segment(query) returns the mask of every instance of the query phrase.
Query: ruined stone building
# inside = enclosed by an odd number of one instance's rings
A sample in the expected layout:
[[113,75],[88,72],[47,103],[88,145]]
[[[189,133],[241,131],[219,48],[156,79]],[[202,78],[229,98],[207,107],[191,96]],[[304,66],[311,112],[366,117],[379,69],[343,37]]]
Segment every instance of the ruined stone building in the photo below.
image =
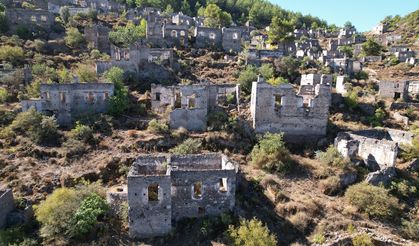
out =
[[105,53],[110,54],[110,50],[111,44],[109,38],[109,36],[110,28],[107,27],[99,24],[95,24],[95,25],[85,27],[84,31],[84,35],[87,42],[87,43],[91,44],[94,48],[99,50],[101,52]]
[[185,25],[180,25],[164,24],[162,28],[163,28],[163,38],[167,41],[170,46],[187,47],[189,46],[189,36],[188,31],[189,27]]
[[236,28],[224,28],[226,27],[222,28],[222,46],[225,51],[227,51],[240,52],[242,48],[241,45],[242,36],[242,32],[240,29]]
[[192,218],[209,215],[214,216],[232,210],[235,205],[236,175],[237,166],[221,154],[200,154],[196,155],[141,155],[133,164],[128,174],[129,231],[132,238],[143,238],[166,235],[172,230],[172,221],[176,221],[186,218]]
[[325,63],[325,65],[330,67],[334,73],[338,73],[342,75],[345,74],[351,74],[359,72],[362,70],[362,64],[358,61],[352,60],[354,59],[344,58],[334,58],[332,59],[327,59]]
[[36,31],[37,28],[41,28],[48,32],[49,32],[51,27],[54,23],[55,19],[54,15],[47,10],[36,9],[38,10],[27,9],[7,8],[6,11],[6,17],[8,21],[10,27],[14,32],[18,26],[23,26],[27,28],[32,31]]
[[220,49],[222,46],[222,30],[218,28],[200,27],[195,27],[194,35],[195,37],[195,44],[196,48],[207,48]]
[[331,85],[333,81],[333,77],[332,75],[320,74],[302,74],[301,77],[300,86],[308,85],[315,86],[318,84],[329,85],[329,86]]
[[413,100],[417,100],[419,95],[419,81],[380,81],[379,84],[379,94],[381,98],[391,99],[398,100],[396,99]]
[[150,48],[146,46],[141,41],[132,45],[128,48],[120,48],[111,44],[111,61],[97,61],[95,65],[97,74],[101,74],[103,73],[112,67],[118,67],[124,70],[131,71],[138,74],[141,70],[141,66],[146,63],[151,63],[166,64],[172,67],[173,61],[173,50],[164,48]]
[[278,86],[272,86],[259,76],[258,81],[252,83],[251,102],[250,108],[252,117],[252,125],[257,133],[274,132],[283,132],[287,140],[296,142],[314,140],[326,135],[331,95],[331,91],[330,86],[318,84],[314,88],[314,92],[309,91],[304,93],[305,95],[297,94],[291,84],[282,84]]
[[152,98],[151,103],[152,110],[159,113],[169,112],[169,123],[170,127],[175,129],[181,127],[185,128],[192,131],[205,131],[207,127],[207,116],[210,111],[219,109],[221,107],[227,107],[232,103],[238,105],[239,99],[239,89],[238,85],[219,84],[199,83],[201,84],[168,86],[164,86],[152,84],[151,87],[151,94]]
[[36,109],[36,111],[49,115],[55,115],[58,123],[63,126],[68,126],[72,124],[75,117],[91,113],[102,113],[107,112],[110,97],[112,97],[114,93],[114,83],[70,83],[68,84],[41,84],[40,91],[41,98],[39,99],[23,100],[21,103],[22,107],[22,111],[27,111],[32,107]]
[[253,49],[248,49],[246,53],[244,58],[247,65],[254,65],[259,66],[264,63],[272,63],[274,59],[276,59],[280,58],[284,56],[284,51],[280,49],[271,50],[265,49],[255,49],[251,48]]
[[345,76],[337,76],[336,81],[336,93],[343,95],[345,95],[349,90],[351,86],[351,83],[347,82],[346,81]]
[[194,18],[184,14],[181,12],[172,15],[172,23],[174,23],[176,25],[185,25],[189,27],[194,26],[196,26],[196,22],[195,22]]
[[352,27],[353,28],[344,28],[340,29],[339,33],[338,38],[347,38],[351,37],[357,33],[356,28]]
[[335,139],[335,143],[334,144],[337,149],[344,157],[355,161],[357,158],[361,158],[371,170],[375,171],[384,169],[395,166],[397,156],[400,144],[411,144],[414,134],[404,131],[385,128],[383,129],[373,129],[351,132],[340,132]]
[[4,228],[7,224],[7,218],[9,214],[13,211],[15,207],[14,202],[13,194],[11,189],[0,189],[0,229]]
[[99,12],[106,13],[113,12],[117,13],[125,9],[125,5],[113,0],[78,0],[78,4],[82,7],[86,7]]

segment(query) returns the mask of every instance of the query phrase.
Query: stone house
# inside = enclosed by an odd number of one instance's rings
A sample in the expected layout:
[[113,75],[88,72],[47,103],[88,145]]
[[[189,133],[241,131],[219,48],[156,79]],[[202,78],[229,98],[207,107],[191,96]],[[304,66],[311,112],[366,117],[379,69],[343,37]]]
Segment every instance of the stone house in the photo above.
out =
[[223,29],[222,27],[222,46],[225,51],[227,51],[240,52],[242,48],[241,45],[242,34],[242,30],[241,30],[237,28],[228,28],[224,27]]
[[267,62],[271,62],[275,59],[276,59],[280,58],[284,56],[284,54],[283,50],[277,49],[278,50],[258,49],[248,49],[244,57],[246,65],[247,64],[259,66],[263,63]]
[[187,25],[180,25],[164,24],[162,28],[163,28],[163,38],[168,42],[170,46],[175,46],[188,47],[189,45],[189,35],[188,31],[189,29]]
[[325,65],[331,67],[333,72],[341,74],[341,75],[346,74],[351,74],[359,72],[362,70],[362,64],[358,61],[348,58],[335,58],[331,59],[327,59],[325,63]]
[[118,3],[117,1],[111,0],[83,0],[79,2],[82,7],[87,7],[93,10],[104,13],[114,12],[117,13],[125,9],[125,4]]
[[164,86],[153,84],[151,86],[151,107],[154,112],[163,113],[170,111],[169,116],[169,126],[174,129],[181,127],[183,127],[191,131],[205,131],[207,127],[207,115],[211,111],[226,107],[230,107],[230,104],[234,104],[238,105],[239,99],[239,85],[218,84],[200,83],[201,84],[169,86]]
[[28,111],[32,106],[37,111],[49,115],[55,115],[58,123],[63,126],[70,126],[73,122],[74,118],[90,113],[103,113],[107,112],[110,98],[114,95],[114,83],[70,83],[68,84],[41,84],[40,91],[41,98],[39,99],[25,100],[21,101],[22,111]]
[[344,94],[348,93],[350,86],[351,88],[351,83],[347,82],[346,81],[345,76],[337,76],[336,81],[336,93],[343,95],[346,95]]
[[101,74],[103,73],[112,67],[118,67],[138,74],[140,72],[140,68],[143,64],[155,62],[161,64],[167,64],[172,67],[173,63],[173,49],[157,48],[150,48],[145,45],[140,41],[135,43],[128,48],[120,48],[111,44],[111,61],[97,61],[95,65],[97,74]]
[[17,27],[21,26],[25,26],[31,30],[36,30],[37,28],[41,28],[48,32],[49,32],[53,24],[54,26],[55,19],[54,15],[47,10],[43,10],[39,9],[35,10],[30,9],[26,9],[8,8],[6,11],[6,16],[11,30],[15,31]]
[[335,139],[334,145],[341,154],[346,158],[353,160],[360,158],[365,162],[368,167],[374,171],[381,170],[395,166],[400,144],[410,144],[413,138],[413,134],[408,132],[399,130],[385,128],[383,129],[373,129],[351,132],[340,132]]
[[95,25],[85,27],[84,31],[84,35],[86,40],[89,44],[93,45],[94,48],[100,50],[98,51],[103,52],[109,54],[110,54],[110,50],[111,44],[109,40],[109,36],[110,28],[107,27],[99,24],[93,24]]
[[195,39],[195,44],[196,48],[207,48],[220,49],[222,46],[222,30],[218,28],[214,28],[204,27],[198,26],[200,27],[195,27],[194,35]]
[[303,74],[302,76],[301,74],[300,86],[308,85],[315,86],[318,84],[326,85],[331,86],[333,81],[333,77],[332,75],[320,74]]
[[[275,132],[283,132],[286,139],[290,141],[301,142],[311,140],[316,140],[321,137],[326,135],[331,97],[331,90],[329,86],[319,84],[314,87],[314,93],[304,101],[305,96],[297,94],[291,84],[282,84],[278,86],[273,86],[267,83],[264,79],[259,77],[257,81],[252,83],[251,102],[250,107],[252,119],[252,125],[256,133]],[[311,95],[310,90],[308,90],[306,95]]]
[[180,12],[173,15],[172,16],[172,23],[176,25],[184,25],[188,27],[188,28],[196,25],[194,18],[184,14],[181,12]]
[[176,221],[186,218],[193,218],[205,216],[215,216],[232,210],[235,205],[236,179],[237,165],[221,154],[211,153],[213,154],[183,155],[142,155],[138,157],[132,166],[128,174],[129,233],[132,238],[144,238],[167,235],[172,229],[172,221]]
[[354,27],[352,28],[344,28],[340,29],[339,33],[338,38],[347,38],[351,37],[357,33],[355,32],[357,32],[355,28]]
[[387,98],[396,100],[400,98],[406,100],[417,99],[417,98],[419,94],[419,81],[380,81],[379,84],[379,94],[381,98]]
[[0,229],[3,229],[7,224],[7,220],[8,216],[15,208],[13,193],[11,189],[0,189]]
[[386,31],[387,33],[388,26],[384,23],[380,23],[380,24],[373,28],[372,33],[376,35],[381,35],[385,33]]

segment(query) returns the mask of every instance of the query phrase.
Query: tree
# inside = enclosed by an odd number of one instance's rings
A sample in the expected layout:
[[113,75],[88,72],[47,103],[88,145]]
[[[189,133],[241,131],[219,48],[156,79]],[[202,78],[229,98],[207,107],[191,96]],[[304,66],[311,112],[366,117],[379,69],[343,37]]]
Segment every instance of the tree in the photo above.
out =
[[111,97],[110,101],[109,112],[111,115],[118,116],[122,114],[128,109],[129,103],[128,90],[124,85],[124,72],[121,68],[115,67],[113,67],[107,71],[104,76],[105,78],[114,84],[114,96]]
[[353,24],[349,21],[347,21],[346,23],[345,21],[344,28],[349,29],[350,29],[354,28]]
[[289,34],[292,32],[294,28],[292,24],[289,20],[280,18],[281,17],[275,16],[272,19],[268,34],[269,36],[270,42],[278,44],[279,43],[283,43],[287,41],[293,40],[293,36]]
[[125,25],[127,26],[117,26],[114,31],[113,31],[109,33],[109,37],[110,41],[119,46],[126,47],[127,47],[137,41],[141,38],[144,38],[146,35],[146,27],[147,23],[145,19],[141,19],[140,24],[141,25],[136,25],[131,21],[130,21]]
[[29,128],[29,134],[32,140],[33,141],[38,144],[57,144],[59,140],[60,135],[58,131],[58,125],[54,116],[43,116],[40,125]]
[[169,14],[173,14],[174,12],[174,11],[173,7],[169,4],[168,4],[164,12],[164,13]]
[[290,153],[288,149],[287,149],[283,140],[283,134],[272,134],[268,132],[263,137],[253,148],[250,154],[251,160],[251,164],[258,168],[278,172],[287,172],[290,167]]
[[64,68],[63,68],[57,71],[57,73],[59,78],[59,82],[62,83],[71,83],[72,81],[72,77],[71,73],[68,69]]
[[374,41],[374,40],[370,38],[362,45],[363,53],[367,56],[378,56],[381,54],[382,46],[378,43]]
[[237,227],[230,225],[228,231],[228,235],[233,245],[240,246],[255,246],[260,245],[269,246],[273,246],[277,245],[277,240],[275,235],[271,234],[268,228],[262,224],[262,222],[254,218],[251,220],[241,220],[239,226]]
[[85,40],[83,36],[79,31],[77,28],[71,27],[66,30],[66,35],[65,40],[67,45],[74,48],[78,48]]
[[226,12],[221,10],[216,4],[208,4],[206,8],[204,9],[203,14],[205,18],[204,22],[205,26],[214,28],[229,27],[232,21],[232,18],[230,14]]
[[353,55],[353,48],[349,46],[341,46],[338,48],[340,52],[344,53],[347,57],[351,58]]
[[238,79],[238,83],[239,83],[244,93],[249,94],[250,94],[252,85],[252,82],[257,81],[257,70],[255,67],[251,66],[247,66],[246,69],[241,71]]
[[60,16],[64,23],[68,23],[70,16],[69,8],[68,6],[64,6],[60,8]]
[[274,72],[275,72],[273,67],[272,64],[268,63],[267,63],[265,64],[264,64],[259,68],[259,72],[263,77],[266,80],[268,80],[274,77]]
[[184,15],[185,14],[189,16],[192,15],[191,8],[189,4],[189,1],[187,0],[183,0],[181,7],[181,11]]
[[281,58],[274,61],[274,66],[281,76],[287,79],[291,82],[295,80],[299,75],[299,74],[298,70],[300,66],[300,62],[296,59],[290,56],[286,56]]

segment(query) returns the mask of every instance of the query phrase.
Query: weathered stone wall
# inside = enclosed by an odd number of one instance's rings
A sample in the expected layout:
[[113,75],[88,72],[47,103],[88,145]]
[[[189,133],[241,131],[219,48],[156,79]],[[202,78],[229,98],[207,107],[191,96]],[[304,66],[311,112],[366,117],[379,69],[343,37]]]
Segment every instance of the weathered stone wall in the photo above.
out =
[[[229,161],[226,156],[218,154],[201,154],[197,155],[142,155],[134,163],[128,175],[128,192],[129,214],[130,236],[138,238],[161,236],[171,231],[171,220],[209,215],[216,215],[233,209],[235,204],[236,176],[237,169],[236,165]],[[156,184],[158,192],[154,194],[153,201],[149,201],[149,187],[154,187],[156,191]]]
[[71,125],[73,117],[87,113],[102,113],[107,111],[109,100],[112,95],[113,97],[114,89],[114,85],[111,83],[71,83],[69,84],[41,84],[40,90],[41,100],[27,101],[22,102],[22,108],[24,111],[28,110],[31,106],[35,106],[36,110],[45,113],[53,113],[56,117],[59,124],[66,126]]
[[186,109],[178,108],[170,112],[169,121],[170,128],[175,129],[182,127],[188,130],[193,131],[205,131],[207,126],[207,115],[208,111],[204,108],[194,109]]
[[92,25],[94,26],[89,26],[84,29],[84,34],[87,42],[93,44],[94,48],[95,48],[102,52],[110,54],[110,47],[111,45],[109,39],[109,34],[110,30],[109,28],[102,25]]
[[194,36],[196,37],[195,42],[195,46],[198,48],[211,48],[220,49],[222,46],[222,33],[221,29],[216,28],[200,27],[196,27],[195,30]]
[[8,8],[6,11],[6,15],[9,25],[12,30],[21,25],[31,29],[38,27],[44,28],[47,32],[51,27],[53,25],[55,20],[54,15],[47,10],[42,10],[20,9],[15,9]]
[[300,136],[304,136],[308,138],[317,138],[326,135],[331,95],[329,86],[321,85],[316,86],[315,96],[308,104],[304,104],[303,97],[296,94],[293,88],[290,84],[285,84],[275,87],[261,79],[257,82],[253,82],[251,97],[251,111],[253,123],[253,127],[257,133],[272,132],[283,132],[288,139],[296,139]]
[[306,85],[310,85],[314,86],[318,84],[331,85],[333,81],[333,77],[332,75],[320,74],[305,74],[301,75],[301,77],[300,86]]
[[163,38],[167,41],[169,42],[170,46],[174,46],[187,47],[189,46],[188,26],[184,25],[171,25],[165,24],[163,27]]
[[336,92],[343,95],[347,93],[349,88],[352,85],[349,83],[345,83],[345,76],[337,76],[336,85]]
[[405,81],[398,82],[396,81],[380,81],[379,84],[379,93],[380,97],[385,98],[389,98],[393,99],[400,98],[405,98],[407,94],[407,82]]
[[236,28],[223,28],[222,31],[222,46],[225,51],[229,51],[240,52],[241,50],[241,39],[242,33],[240,29]]
[[7,217],[9,213],[13,211],[15,207],[14,205],[14,201],[13,194],[11,189],[8,189],[4,190],[0,190],[0,228],[2,228],[6,226],[7,222]]
[[362,158],[372,170],[384,169],[395,165],[398,152],[398,148],[399,144],[410,144],[413,138],[413,134],[403,131],[385,128],[386,129],[374,129],[352,132],[340,132],[335,139],[335,146],[342,155],[347,158],[354,159],[358,157]]

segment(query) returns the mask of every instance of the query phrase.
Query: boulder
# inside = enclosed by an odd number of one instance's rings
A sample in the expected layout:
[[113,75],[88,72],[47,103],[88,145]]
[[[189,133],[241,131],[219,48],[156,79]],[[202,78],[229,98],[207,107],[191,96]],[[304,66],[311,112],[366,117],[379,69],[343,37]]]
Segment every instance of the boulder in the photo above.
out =
[[386,185],[389,184],[396,175],[396,172],[394,168],[392,167],[390,167],[385,169],[369,173],[366,178],[365,181],[368,183],[376,186],[382,184]]

